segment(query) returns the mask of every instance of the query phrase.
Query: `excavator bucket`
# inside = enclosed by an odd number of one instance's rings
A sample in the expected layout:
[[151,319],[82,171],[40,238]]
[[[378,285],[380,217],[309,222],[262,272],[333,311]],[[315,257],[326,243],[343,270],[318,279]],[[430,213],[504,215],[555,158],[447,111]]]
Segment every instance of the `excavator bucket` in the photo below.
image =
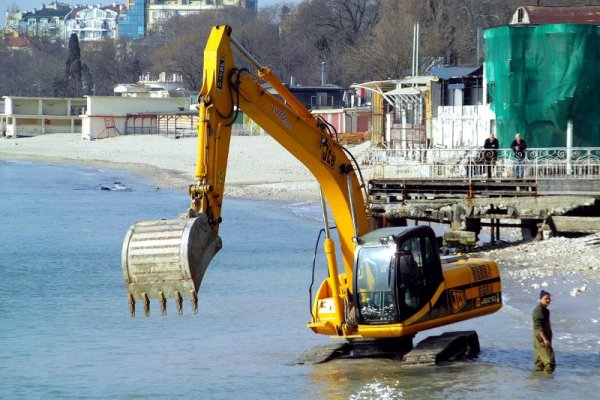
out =
[[197,294],[205,272],[211,260],[222,246],[221,238],[211,228],[204,213],[195,218],[144,221],[133,224],[127,232],[122,248],[122,265],[131,316],[135,317],[135,304],[137,300],[143,303],[146,316],[150,315],[150,299],[158,299],[162,315],[166,314],[166,298],[175,298],[177,313],[182,314],[182,302],[184,297],[190,297],[193,312],[197,314]]

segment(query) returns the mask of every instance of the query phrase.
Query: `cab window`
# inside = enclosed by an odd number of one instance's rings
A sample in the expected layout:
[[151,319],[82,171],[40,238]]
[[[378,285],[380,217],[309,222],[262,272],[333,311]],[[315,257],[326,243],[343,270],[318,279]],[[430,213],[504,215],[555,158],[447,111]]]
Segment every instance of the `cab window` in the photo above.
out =
[[442,280],[442,275],[433,240],[429,235],[424,235],[407,239],[399,245],[402,253],[410,256],[410,262],[406,261],[400,265],[404,266],[399,269],[398,277],[399,299],[399,304],[402,319],[409,317],[422,307],[431,297]]
[[357,261],[357,269],[356,269],[358,308],[361,318],[366,323],[389,323],[397,320],[397,315],[396,308],[394,301],[392,274],[391,268],[393,260],[393,251],[382,251],[382,247],[375,247],[371,248],[365,247],[360,250]]

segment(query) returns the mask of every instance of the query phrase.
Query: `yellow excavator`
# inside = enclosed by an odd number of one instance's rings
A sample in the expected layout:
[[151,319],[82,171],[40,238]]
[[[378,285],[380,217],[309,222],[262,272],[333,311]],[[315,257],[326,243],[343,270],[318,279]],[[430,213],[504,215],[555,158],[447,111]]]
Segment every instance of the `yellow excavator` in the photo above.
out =
[[[492,260],[460,258],[441,260],[434,231],[428,226],[374,228],[369,212],[368,197],[359,167],[351,153],[338,143],[334,129],[326,121],[307,110],[269,69],[261,65],[231,35],[230,26],[214,26],[204,51],[204,76],[199,98],[198,146],[195,173],[196,182],[189,186],[191,205],[187,213],[179,218],[135,223],[127,232],[122,251],[122,265],[131,314],[135,315],[136,302],[142,302],[146,315],[150,313],[150,300],[156,298],[164,315],[168,298],[175,298],[177,310],[181,314],[183,298],[190,298],[193,312],[197,312],[198,292],[205,271],[222,244],[218,232],[220,224],[232,125],[240,109],[258,124],[313,173],[320,186],[325,237],[324,246],[328,275],[314,295],[308,327],[316,333],[345,339],[344,344],[332,352],[359,355],[356,343],[369,343],[393,353],[409,341],[408,350],[412,349],[412,339],[418,332],[495,312],[502,306],[500,277],[498,267]],[[257,72],[235,66],[234,47]],[[339,248],[334,244],[329,209],[332,215],[339,240]],[[267,86],[277,93],[272,95]],[[472,348],[479,345],[470,341]],[[341,256],[341,269],[337,257]]]

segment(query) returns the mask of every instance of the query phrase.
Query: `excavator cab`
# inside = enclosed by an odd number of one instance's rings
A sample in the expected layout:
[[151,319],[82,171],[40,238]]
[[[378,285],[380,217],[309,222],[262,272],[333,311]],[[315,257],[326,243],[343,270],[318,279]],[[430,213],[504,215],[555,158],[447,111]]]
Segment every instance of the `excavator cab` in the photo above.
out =
[[430,227],[386,228],[374,231],[361,238],[363,244],[357,248],[354,298],[354,302],[357,306],[359,324],[389,324],[400,323],[413,316],[431,297],[443,280],[441,266],[438,253],[435,248],[436,238]]

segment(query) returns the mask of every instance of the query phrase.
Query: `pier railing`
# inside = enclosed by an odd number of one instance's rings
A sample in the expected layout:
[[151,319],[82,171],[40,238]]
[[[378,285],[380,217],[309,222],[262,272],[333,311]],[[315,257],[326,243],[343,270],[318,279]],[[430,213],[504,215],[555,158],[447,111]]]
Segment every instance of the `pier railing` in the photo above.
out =
[[372,149],[364,162],[373,166],[373,179],[418,179],[445,180],[500,179],[515,179],[518,166],[523,168],[523,179],[600,179],[600,147],[588,148],[566,148],[533,148],[526,151],[523,160],[516,159],[513,149],[499,149],[495,152],[481,148],[459,149]]

